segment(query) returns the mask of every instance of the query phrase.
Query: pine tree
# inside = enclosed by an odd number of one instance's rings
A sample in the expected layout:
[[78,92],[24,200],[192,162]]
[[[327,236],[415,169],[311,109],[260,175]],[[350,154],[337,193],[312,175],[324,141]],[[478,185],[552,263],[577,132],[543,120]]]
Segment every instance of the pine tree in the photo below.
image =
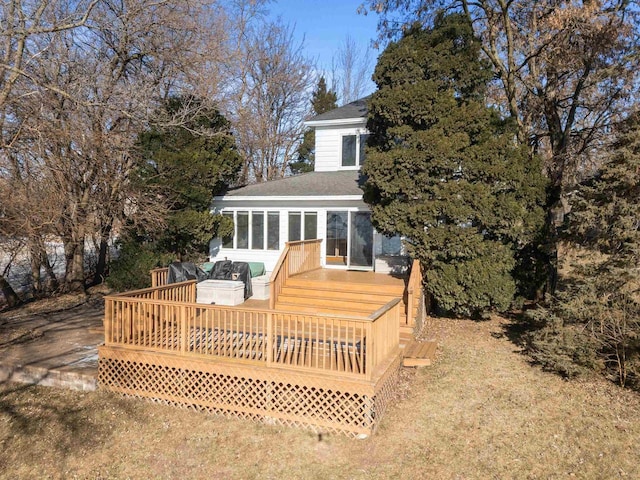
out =
[[543,223],[544,182],[539,161],[529,156],[526,147],[517,144],[510,124],[484,104],[484,93],[492,72],[480,58],[480,44],[467,20],[461,14],[437,17],[433,29],[423,29],[417,25],[407,31],[401,40],[390,44],[380,57],[374,76],[378,89],[369,103],[368,128],[371,134],[363,172],[368,178],[365,187],[365,201],[371,205],[373,222],[378,230],[386,234],[400,234],[406,238],[410,253],[421,261],[425,275],[425,287],[442,311],[460,315],[478,316],[491,309],[502,310],[508,308],[516,292],[516,283],[513,277],[517,252],[528,244]]
[[[294,175],[313,171],[314,167],[315,147],[315,129],[307,129],[304,134],[302,141],[298,148],[297,153],[298,157],[296,161],[289,163],[290,172]],[[316,88],[313,93],[311,101],[313,112],[316,115],[324,113],[337,107],[337,97],[335,92],[327,90],[326,79],[322,76],[319,80]]]
[[568,274],[561,278],[557,295],[546,309],[539,309],[530,316],[540,328],[529,336],[529,349],[534,358],[548,368],[570,376],[586,369],[604,369],[605,374],[622,385],[640,387],[640,156],[640,114],[635,114],[623,125],[607,159],[596,176],[580,185],[571,195],[571,211],[567,216],[567,225],[563,234],[564,240],[579,252],[576,261],[567,268]]

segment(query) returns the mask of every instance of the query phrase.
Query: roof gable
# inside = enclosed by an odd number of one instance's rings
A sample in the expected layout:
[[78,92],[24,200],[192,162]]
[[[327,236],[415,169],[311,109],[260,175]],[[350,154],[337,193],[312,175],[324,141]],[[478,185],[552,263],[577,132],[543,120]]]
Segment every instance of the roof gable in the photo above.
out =
[[361,120],[366,119],[368,110],[367,107],[367,103],[370,97],[366,97],[347,104],[343,106],[318,115],[310,119],[306,123],[312,125],[319,122],[328,122],[346,120]]

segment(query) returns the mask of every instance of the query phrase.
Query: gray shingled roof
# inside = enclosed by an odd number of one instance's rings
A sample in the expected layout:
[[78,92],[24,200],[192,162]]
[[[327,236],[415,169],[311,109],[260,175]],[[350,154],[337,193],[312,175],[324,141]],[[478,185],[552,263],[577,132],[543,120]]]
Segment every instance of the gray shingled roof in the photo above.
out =
[[230,198],[244,196],[277,196],[281,197],[290,196],[294,197],[321,196],[362,195],[362,190],[358,187],[361,180],[360,172],[352,170],[345,171],[313,172],[238,188],[228,191],[223,198]]
[[367,102],[370,97],[364,97],[366,98],[359,99],[343,106],[318,115],[308,120],[309,121],[321,121],[345,119],[360,118],[366,117],[367,113]]

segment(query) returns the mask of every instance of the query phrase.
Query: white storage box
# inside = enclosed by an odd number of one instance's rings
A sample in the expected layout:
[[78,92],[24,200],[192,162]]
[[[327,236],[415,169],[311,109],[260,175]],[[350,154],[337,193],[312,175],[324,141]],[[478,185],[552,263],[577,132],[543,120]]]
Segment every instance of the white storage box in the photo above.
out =
[[270,298],[270,274],[267,274],[251,278],[252,284],[252,290],[253,294],[251,298],[259,300],[266,300]]
[[409,270],[409,257],[401,255],[380,255],[375,258],[375,264],[374,269],[376,273],[394,274],[403,275],[407,274]]
[[196,284],[196,303],[207,304],[227,305],[232,306],[244,303],[244,284],[242,281],[226,280],[206,280]]

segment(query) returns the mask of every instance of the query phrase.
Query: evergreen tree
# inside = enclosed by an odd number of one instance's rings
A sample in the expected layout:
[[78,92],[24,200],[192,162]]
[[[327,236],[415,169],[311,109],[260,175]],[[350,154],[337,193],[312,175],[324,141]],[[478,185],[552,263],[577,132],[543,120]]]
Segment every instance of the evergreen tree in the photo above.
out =
[[[304,134],[302,141],[298,148],[297,153],[298,157],[296,161],[290,163],[289,167],[292,175],[309,172],[314,170],[315,143],[315,129],[307,129]],[[315,115],[324,113],[337,107],[337,96],[335,92],[327,90],[326,79],[322,76],[319,80],[311,100],[312,108]]]
[[195,99],[172,98],[167,102],[165,115],[169,118],[181,112],[187,103],[190,109],[199,109],[198,114],[189,122],[181,126],[150,130],[141,135],[140,142],[143,154],[141,173],[143,180],[163,196],[169,208],[169,214],[166,219],[167,227],[155,240],[159,249],[182,259],[207,253],[209,241],[215,236],[217,227],[221,220],[210,213],[211,202],[214,195],[222,193],[227,186],[237,178],[241,162],[228,122],[217,110],[200,107]]
[[595,177],[583,183],[570,195],[571,207],[563,237],[570,244],[577,248],[578,254],[573,265],[567,266],[566,273],[560,280],[557,296],[552,299],[548,308],[535,311],[529,316],[540,329],[529,335],[529,349],[534,358],[548,368],[570,376],[584,369],[603,369],[607,376],[623,385],[640,387],[640,122],[640,114],[635,114],[623,125],[611,154]]
[[120,238],[120,257],[110,264],[110,276],[107,281],[112,287],[121,290],[148,286],[150,269],[173,260],[199,260],[207,254],[209,242],[216,235],[224,236],[232,230],[233,226],[224,216],[211,214],[210,209],[213,196],[222,193],[227,185],[235,181],[241,166],[241,159],[237,151],[228,121],[215,109],[205,108],[192,98],[172,98],[167,103],[164,110],[160,115],[164,120],[184,115],[193,110],[198,112],[191,120],[178,126],[151,129],[141,134],[139,140],[140,157],[136,176],[131,180],[137,183],[137,188],[148,190],[165,208],[157,211],[166,213],[163,223],[165,227],[160,231],[151,231],[129,226]]
[[369,103],[368,129],[371,133],[363,172],[368,178],[365,187],[365,201],[371,205],[373,222],[378,230],[386,234],[399,234],[406,237],[410,253],[421,261],[425,275],[425,287],[441,310],[459,315],[478,316],[491,309],[503,310],[509,307],[516,291],[516,283],[513,276],[517,253],[530,242],[543,223],[544,182],[539,161],[529,156],[526,147],[517,145],[512,126],[484,104],[484,92],[493,73],[480,58],[480,43],[474,36],[471,25],[461,14],[436,17],[433,28],[423,29],[417,25],[407,31],[401,40],[390,44],[380,58],[373,77],[378,89]]

